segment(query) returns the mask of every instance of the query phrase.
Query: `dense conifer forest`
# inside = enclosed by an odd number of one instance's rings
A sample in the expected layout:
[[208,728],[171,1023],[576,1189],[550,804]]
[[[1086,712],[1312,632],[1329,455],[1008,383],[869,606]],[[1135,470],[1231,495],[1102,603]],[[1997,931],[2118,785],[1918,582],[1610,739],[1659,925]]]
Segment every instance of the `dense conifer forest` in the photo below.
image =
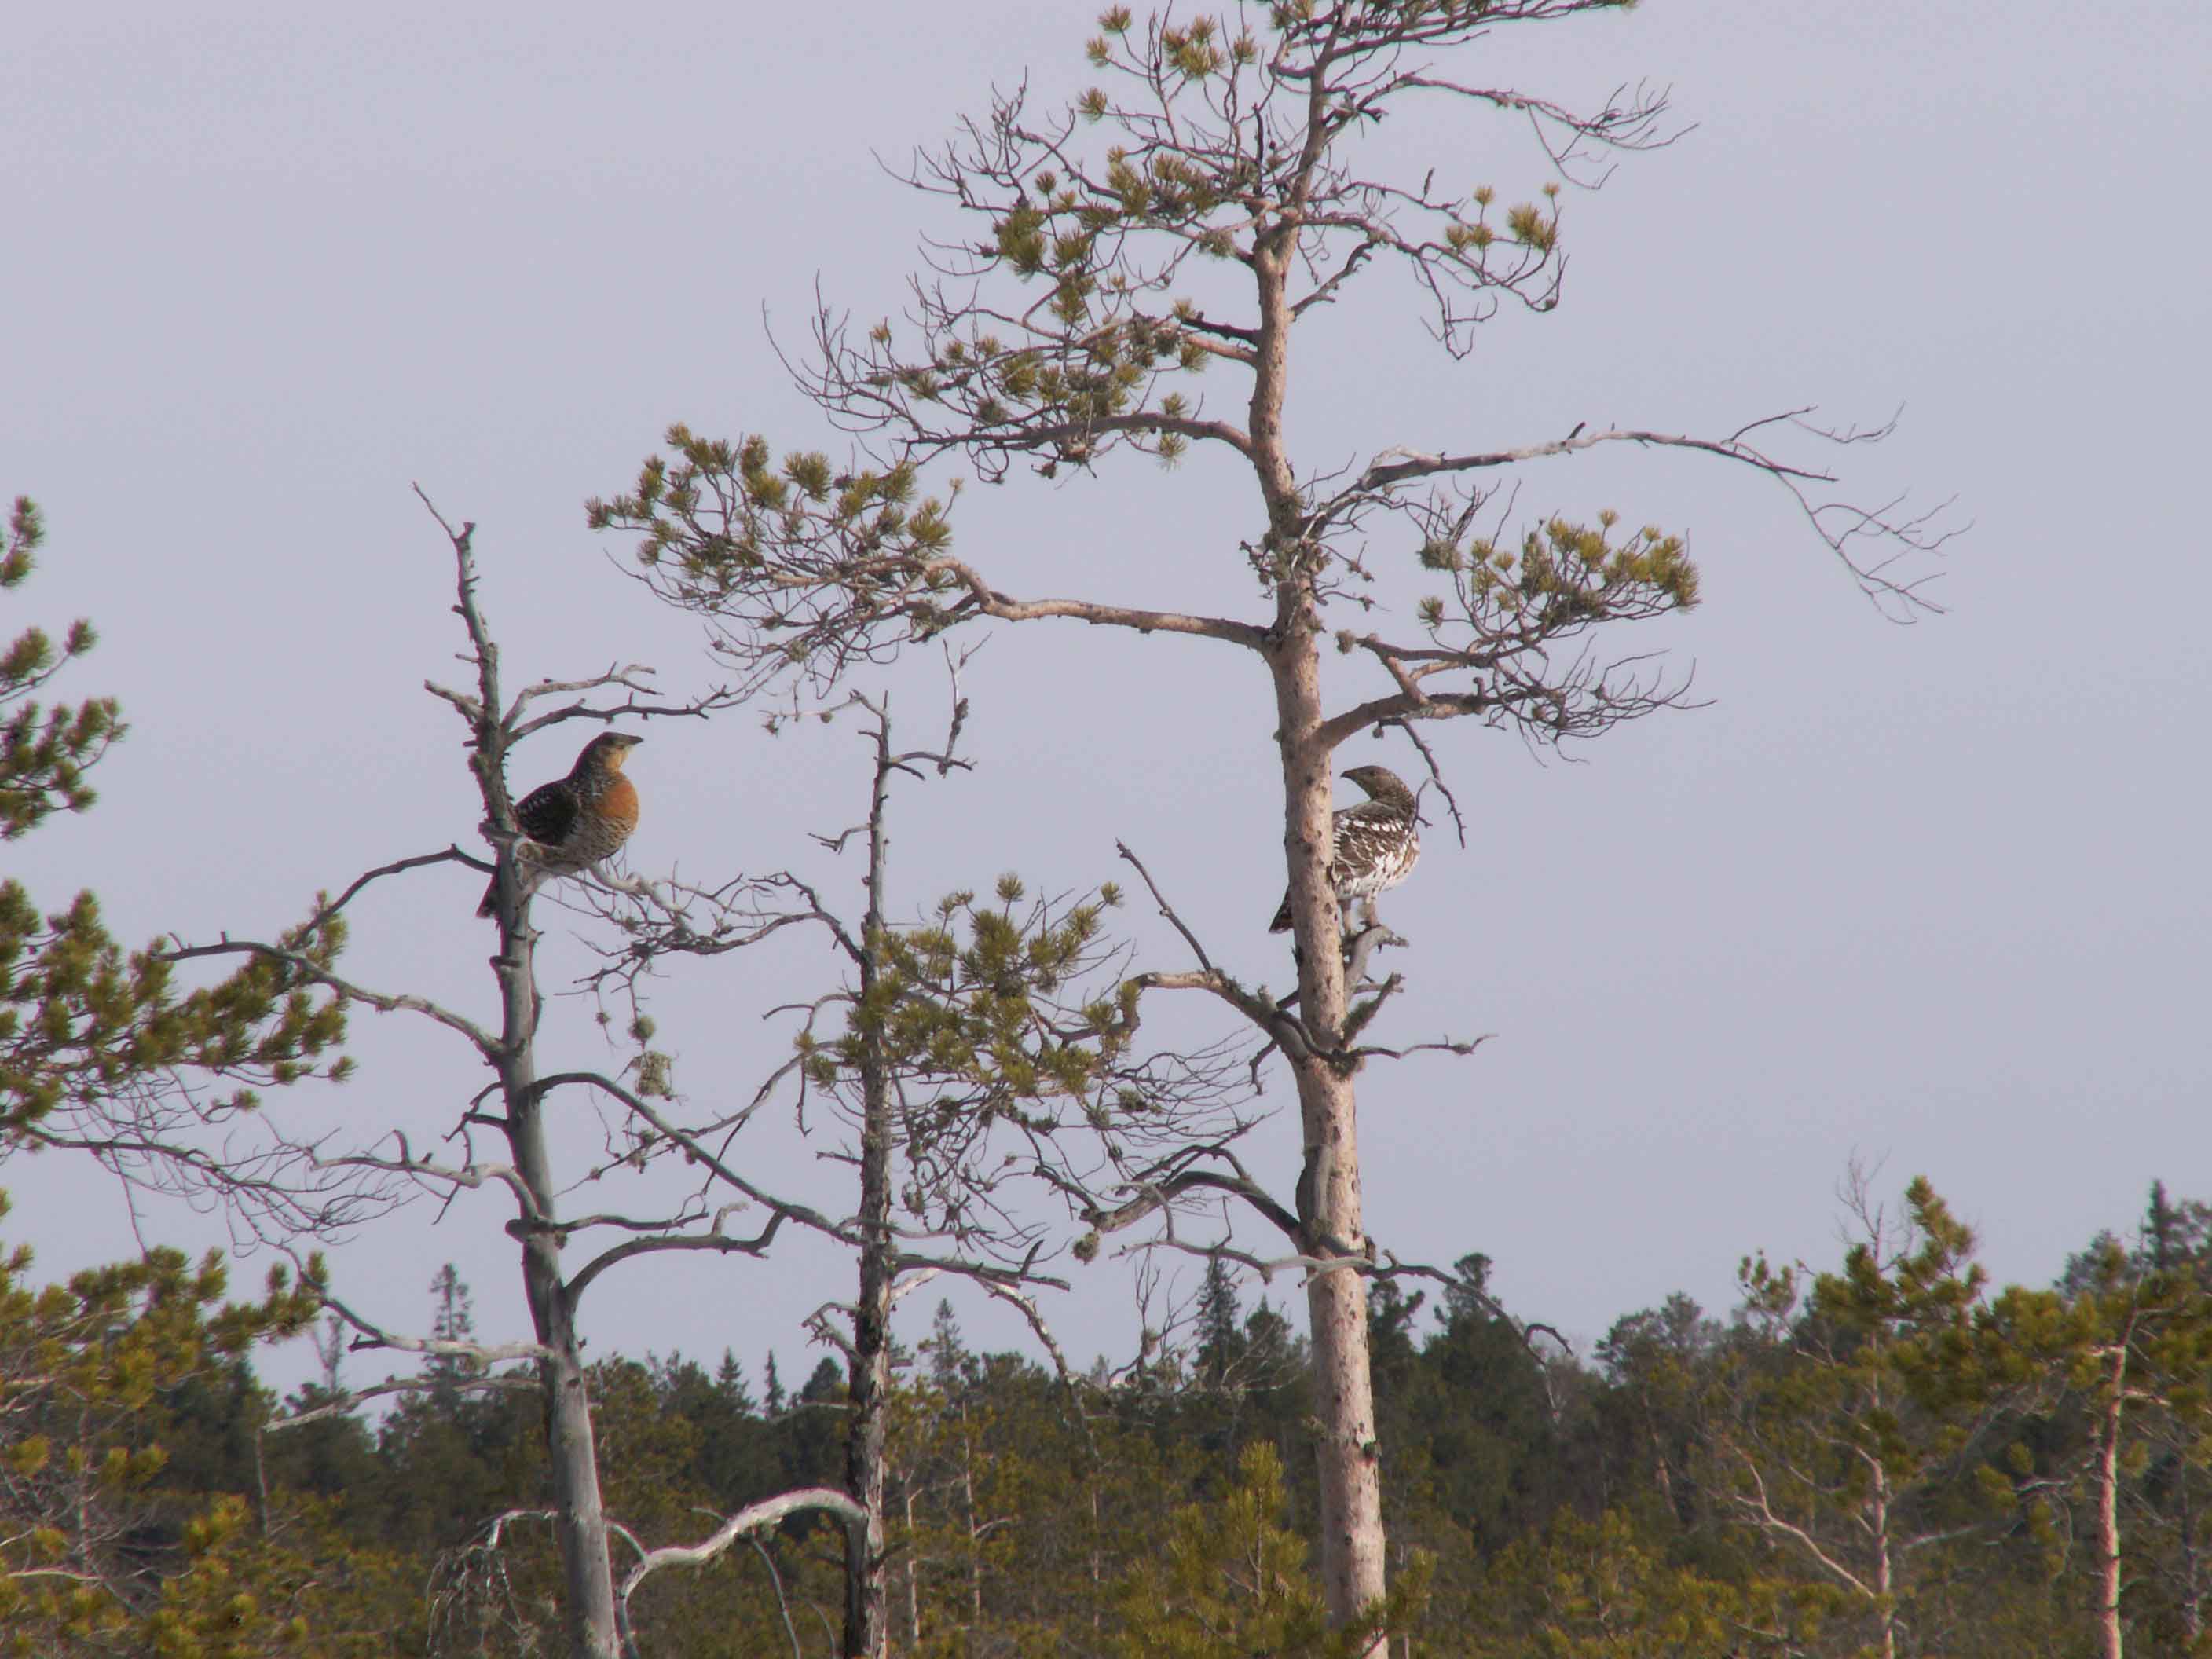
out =
[[[2138,1652],[2183,1655],[2204,1644],[2211,1208],[2154,1190],[2137,1224],[2086,1243],[2057,1286],[1991,1293],[1941,1199],[1917,1182],[1881,1234],[1808,1276],[1747,1262],[1741,1306],[1709,1314],[1683,1297],[1622,1316],[1590,1354],[1573,1357],[1492,1302],[1485,1256],[1468,1255],[1438,1296],[1381,1287],[1371,1326],[1402,1605],[1392,1652],[1489,1659],[1748,1654],[2065,1656],[2098,1651],[2107,1564],[2119,1560],[2122,1620]],[[311,1411],[346,1381],[335,1345],[325,1382],[276,1401],[222,1335],[206,1277],[173,1271],[128,1286],[100,1273],[44,1290],[18,1265],[0,1302],[6,1385],[9,1640],[21,1654],[519,1654],[558,1650],[561,1626],[539,1406],[527,1393],[467,1391],[465,1364],[380,1416],[346,1410],[264,1434],[272,1413]],[[1330,1650],[1308,1563],[1313,1425],[1304,1345],[1277,1307],[1249,1298],[1217,1263],[1187,1329],[1141,1366],[1098,1366],[1072,1386],[1020,1354],[976,1352],[943,1304],[925,1341],[897,1359],[890,1418],[891,1650],[901,1655],[1291,1655]],[[843,1366],[823,1357],[793,1385],[780,1362],[669,1354],[601,1358],[591,1371],[610,1511],[625,1540],[650,1550],[775,1493],[840,1478],[846,1396]],[[702,1570],[665,1572],[639,1591],[631,1613],[645,1651],[696,1656],[833,1652],[843,1591],[842,1534],[821,1517],[796,1517]],[[471,1293],[449,1273],[427,1290],[425,1326],[465,1334]],[[85,1571],[40,1577],[47,1555]]]

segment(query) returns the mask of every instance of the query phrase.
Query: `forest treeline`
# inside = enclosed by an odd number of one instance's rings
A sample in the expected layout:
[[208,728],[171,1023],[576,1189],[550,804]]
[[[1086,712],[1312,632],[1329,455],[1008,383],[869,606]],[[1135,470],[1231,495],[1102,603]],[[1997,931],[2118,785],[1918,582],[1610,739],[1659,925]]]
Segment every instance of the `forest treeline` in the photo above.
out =
[[[1583,1357],[1498,1306],[1483,1255],[1462,1257],[1450,1283],[1378,1282],[1370,1320],[1401,1615],[1393,1652],[1440,1656],[2069,1655],[2098,1650],[2112,1607],[2139,1652],[2205,1651],[2208,1356],[2212,1356],[2212,1207],[2155,1188],[2134,1236],[2091,1240],[2052,1288],[1990,1290],[1966,1230],[1923,1182],[1887,1214],[1853,1184],[1861,1240],[1821,1271],[1746,1261],[1737,1308],[1716,1319],[1683,1295],[1622,1318]],[[40,1289],[19,1252],[0,1297],[0,1364],[6,1412],[4,1629],[18,1654],[511,1654],[557,1651],[562,1627],[540,1403],[528,1391],[485,1390],[471,1361],[433,1360],[434,1385],[383,1414],[313,1409],[343,1396],[342,1345],[325,1342],[324,1376],[279,1406],[241,1346],[284,1310],[225,1308],[219,1267],[166,1255]],[[914,1656],[1323,1654],[1330,1650],[1309,1544],[1315,1428],[1304,1340],[1215,1261],[1187,1322],[1141,1364],[1066,1379],[1020,1355],[974,1351],[947,1305],[894,1370],[887,1479],[892,1653]],[[844,1451],[845,1368],[826,1357],[794,1389],[777,1369],[669,1355],[600,1358],[591,1375],[608,1509],[629,1564],[773,1494],[838,1479]],[[629,1617],[657,1655],[834,1652],[846,1567],[842,1529],[802,1515],[697,1571],[663,1572],[639,1590]],[[430,1286],[429,1329],[465,1339],[470,1292],[449,1268]],[[70,1575],[39,1573],[38,1533]]]

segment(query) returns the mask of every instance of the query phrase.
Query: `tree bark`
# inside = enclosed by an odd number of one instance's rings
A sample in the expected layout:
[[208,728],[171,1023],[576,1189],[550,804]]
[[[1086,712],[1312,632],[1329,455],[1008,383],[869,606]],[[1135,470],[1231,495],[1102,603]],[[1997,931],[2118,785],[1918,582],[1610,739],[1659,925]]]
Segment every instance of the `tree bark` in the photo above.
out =
[[920,1553],[912,1542],[915,1534],[914,1510],[914,1495],[910,1488],[904,1495],[904,1512],[908,1540],[906,1569],[907,1608],[909,1646],[919,1648],[921,1638],[920,1625],[918,1577]]
[[[504,1110],[501,1124],[526,1196],[521,1224],[523,1279],[537,1341],[548,1352],[538,1366],[563,1579],[568,1649],[574,1659],[620,1659],[620,1638],[609,1533],[597,1468],[595,1438],[573,1299],[562,1272],[555,1223],[558,1209],[533,1050],[539,1007],[527,891],[517,870],[511,841],[500,855],[495,881],[501,949],[492,963],[501,988],[501,1022],[498,1047],[490,1054]],[[517,828],[502,770],[507,738],[502,726],[497,652],[476,605],[471,523],[453,537],[459,566],[459,606],[476,650],[479,698],[474,715],[476,745],[471,761],[489,819],[508,833]]]
[[[1294,928],[1300,953],[1300,1014],[1316,1052],[1294,1062],[1306,1168],[1300,1186],[1306,1250],[1334,1256],[1364,1248],[1355,1092],[1351,1068],[1339,1060],[1346,1011],[1339,910],[1328,872],[1332,820],[1331,748],[1323,737],[1313,564],[1304,544],[1304,511],[1281,431],[1291,325],[1286,276],[1296,244],[1296,226],[1285,222],[1258,240],[1253,259],[1260,311],[1249,419],[1253,462],[1267,513],[1277,594],[1276,640],[1267,654],[1274,684],[1285,801],[1285,842]],[[1307,1286],[1316,1413],[1321,1426],[1316,1449],[1324,1595],[1333,1625],[1352,1625],[1386,1595],[1386,1540],[1382,1516],[1364,1276],[1349,1267],[1313,1275]],[[1387,1659],[1387,1641],[1380,1637],[1364,1653]]]
[[981,1627],[983,1619],[982,1526],[976,1501],[975,1475],[975,1439],[964,1404],[961,1409],[962,1435],[962,1486],[966,1516],[971,1626]]
[[888,1105],[872,1100],[862,1138],[862,1224],[870,1237],[861,1256],[854,1349],[849,1363],[850,1419],[846,1461],[846,1490],[867,1513],[866,1526],[848,1533],[847,1604],[843,1650],[845,1659],[880,1659],[887,1643],[886,1612],[888,1597],[884,1517],[886,1413],[890,1380],[889,1332],[890,1271],[879,1237],[887,1239],[890,1194],[888,1128],[873,1121],[878,1114],[888,1115]]
[[2123,1659],[2123,1632],[2120,1615],[2122,1568],[2118,1507],[2118,1460],[2124,1400],[2128,1342],[2124,1334],[2113,1355],[2109,1397],[2099,1428],[2098,1515],[2100,1559],[2100,1595],[2098,1609],[2100,1650],[2105,1659]]
[[2182,1586],[2180,1609],[2184,1634],[2189,1644],[2194,1645],[2203,1632],[2202,1575],[2195,1529],[2196,1512],[2191,1500],[2191,1489],[2185,1468],[2180,1483],[2179,1545],[2182,1565]]
[[497,966],[502,987],[502,1037],[505,1054],[500,1071],[510,1152],[532,1203],[522,1250],[523,1278],[537,1340],[550,1352],[538,1365],[563,1578],[569,1651],[578,1659],[618,1659],[619,1646],[608,1528],[600,1490],[587,1385],[571,1298],[562,1273],[557,1238],[549,1226],[556,1218],[557,1200],[546,1142],[543,1101],[535,1085],[534,1043],[537,1000],[532,967],[534,939],[523,904],[510,907],[502,895],[502,916],[522,911],[511,927],[502,927],[504,950]]
[[[1875,1468],[1870,1530],[1875,1553],[1875,1588],[1882,1659],[1897,1659],[1897,1635],[1895,1613],[1895,1588],[1892,1541],[1889,1528],[1890,1497],[1887,1470],[1877,1462]],[[1879,1389],[1874,1397],[1877,1411],[1881,1405]]]
[[[1354,1622],[1386,1594],[1385,1536],[1382,1516],[1364,1277],[1352,1267],[1314,1274],[1307,1285],[1316,1418],[1322,1425],[1317,1448],[1323,1584],[1333,1622],[1341,1626]],[[1319,1059],[1296,1068],[1307,1160],[1314,1171],[1305,1247],[1310,1254],[1329,1257],[1364,1246],[1356,1131],[1356,1100],[1351,1079]],[[1301,982],[1309,1030],[1325,1042],[1341,1030],[1341,978],[1333,897],[1322,926],[1313,930],[1327,939],[1308,942]],[[1315,993],[1332,980],[1339,1006],[1334,1018],[1317,1022],[1316,1013],[1329,1000]],[[1379,1638],[1370,1652],[1384,1650]]]
[[[888,1581],[884,1517],[886,1418],[890,1382],[890,1323],[893,1274],[891,1224],[891,1103],[879,1030],[871,1024],[863,1026],[861,1048],[862,1120],[860,1129],[860,1283],[848,1370],[849,1416],[846,1466],[846,1490],[866,1513],[866,1525],[848,1529],[847,1601],[842,1652],[846,1659],[880,1659],[887,1649]],[[869,823],[869,864],[860,967],[861,1018],[872,1021],[878,968],[887,837],[884,820],[890,766],[887,732],[878,729],[878,754]]]

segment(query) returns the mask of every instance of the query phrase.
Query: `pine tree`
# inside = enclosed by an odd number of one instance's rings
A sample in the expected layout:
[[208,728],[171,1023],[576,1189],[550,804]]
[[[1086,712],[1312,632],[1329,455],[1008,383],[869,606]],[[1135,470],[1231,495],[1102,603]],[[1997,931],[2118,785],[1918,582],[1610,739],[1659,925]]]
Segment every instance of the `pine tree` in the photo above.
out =
[[137,1261],[83,1271],[63,1285],[34,1285],[32,1251],[21,1246],[0,1259],[0,1638],[22,1654],[60,1652],[66,1644],[137,1641],[147,1608],[161,1596],[146,1553],[159,1501],[153,1490],[170,1456],[154,1432],[166,1396],[218,1369],[254,1342],[303,1330],[319,1307],[319,1286],[273,1269],[260,1303],[227,1304],[228,1271],[219,1251],[192,1265],[180,1252],[156,1247]]
[[716,1378],[716,1389],[734,1413],[740,1416],[751,1416],[757,1408],[745,1377],[743,1365],[732,1351],[726,1349]]
[[1221,1389],[1227,1385],[1244,1354],[1246,1345],[1239,1318],[1240,1308],[1237,1285],[1225,1263],[1218,1257],[1209,1260],[1198,1296],[1196,1344],[1193,1357],[1195,1380],[1202,1389]]
[[[1429,329],[1455,356],[1501,305],[1553,308],[1565,248],[1559,182],[1509,205],[1486,185],[1462,194],[1366,143],[1375,124],[1411,100],[1510,112],[1534,121],[1569,179],[1592,155],[1664,143],[1664,99],[1628,95],[1586,113],[1428,64],[1478,56],[1503,28],[1616,9],[1617,0],[1502,5],[1328,0],[1266,8],[1264,18],[1108,9],[1086,50],[1093,84],[1058,110],[1032,108],[1027,81],[917,162],[913,184],[957,205],[966,228],[933,244],[906,322],[853,330],[825,307],[798,374],[838,430],[869,434],[885,462],[842,470],[821,453],[672,428],[629,494],[587,506],[594,527],[635,531],[642,578],[672,602],[701,612],[750,690],[793,679],[815,688],[969,622],[1066,619],[1202,645],[1264,677],[1273,709],[1297,978],[1295,999],[1245,987],[1188,932],[1197,965],[1172,981],[1215,995],[1279,1048],[1297,1085],[1303,1173],[1296,1202],[1237,1191],[1321,1268],[1307,1275],[1325,1578],[1333,1617],[1350,1626],[1386,1591],[1365,1268],[1377,1258],[1364,1223],[1355,1113],[1358,1074],[1384,1050],[1364,1038],[1396,986],[1364,983],[1373,951],[1395,939],[1368,908],[1348,938],[1331,873],[1333,769],[1342,744],[1421,722],[1474,718],[1542,745],[1577,742],[1683,700],[1604,640],[1693,606],[1700,581],[1682,537],[1603,511],[1513,527],[1485,526],[1486,474],[1609,445],[1716,456],[1793,490],[1810,526],[1870,594],[1910,611],[1915,588],[1887,562],[1856,560],[1857,535],[1923,549],[1941,538],[1880,512],[1838,514],[1805,493],[1817,470],[1770,456],[1751,441],[1780,416],[1715,438],[1589,424],[1517,448],[1433,452],[1378,429],[1362,464],[1299,462],[1288,435],[1305,326],[1370,293],[1370,275],[1395,266],[1431,304]],[[1027,598],[992,561],[955,551],[950,493],[924,494],[927,469],[953,464],[989,482],[1103,471],[1118,450],[1173,463],[1198,449],[1220,456],[1246,488],[1244,532],[1212,552],[1259,587],[1251,614],[1218,617],[1103,599]],[[1322,692],[1325,647],[1370,678],[1362,695],[1333,706]]]
[[1280,1459],[1265,1443],[1248,1446],[1238,1462],[1237,1481],[1217,1503],[1185,1506],[1170,1516],[1163,1550],[1139,1560],[1121,1587],[1121,1631],[1109,1651],[1127,1659],[1239,1659],[1261,1653],[1284,1659],[1350,1659],[1410,1624],[1425,1592],[1426,1563],[1403,1574],[1390,1599],[1355,1626],[1332,1632],[1325,1599],[1307,1571],[1307,1545],[1280,1522],[1285,1505]]
[[1718,1378],[1707,1429],[1714,1497],[1732,1519],[1771,1549],[1776,1571],[1829,1592],[1837,1613],[1881,1659],[1929,1650],[1927,1632],[1940,1628],[1947,1575],[1968,1542],[1987,1537],[2002,1517],[1975,1449],[2008,1402],[1975,1358],[1974,1322],[1983,1306],[1985,1275],[1973,1258],[1974,1237],[1923,1178],[1906,1187],[1903,1220],[1892,1224],[1855,1171],[1850,1200],[1864,1230],[1835,1273],[1772,1267],[1763,1255],[1743,1263],[1744,1322]]
[[[0,654],[0,841],[16,840],[56,811],[82,811],[96,799],[84,775],[124,731],[114,698],[92,698],[76,705],[43,707],[33,696],[70,662],[92,648],[97,639],[90,622],[80,618],[68,629],[59,647],[38,626],[27,627]],[[44,523],[38,508],[27,496],[15,499],[0,550],[0,592],[21,587],[34,569],[33,553],[44,541]]]
[[2051,1433],[2023,1443],[2011,1468],[2034,1530],[2057,1549],[2078,1536],[2095,1569],[2088,1612],[2102,1659],[2122,1659],[2130,1631],[2155,1651],[2194,1652],[2212,1644],[2203,1610],[2209,1577],[2201,1515],[2212,1492],[2212,1296],[2201,1275],[2204,1259],[2160,1186],[2154,1187],[2140,1245],[2131,1253],[2108,1234],[2071,1263],[2057,1291],[2010,1288],[1990,1307],[1979,1327],[1984,1354],[1993,1374],[2034,1401],[2040,1419],[2055,1427],[2078,1422],[2080,1434]]
[[428,1333],[434,1342],[454,1345],[455,1351],[432,1353],[425,1363],[424,1370],[435,1380],[435,1389],[449,1398],[454,1397],[458,1382],[482,1374],[485,1368],[483,1359],[467,1350],[475,1344],[475,1324],[472,1294],[453,1264],[448,1261],[434,1274],[428,1289],[434,1301]]
[[[27,1249],[0,1266],[0,1628],[20,1652],[57,1651],[63,1642],[217,1652],[154,1577],[166,1569],[204,1587],[216,1545],[237,1528],[228,1507],[184,1516],[179,1475],[211,1450],[237,1464],[252,1433],[219,1400],[226,1395],[258,1417],[263,1408],[237,1358],[253,1341],[301,1329],[317,1310],[322,1266],[313,1257],[301,1283],[276,1272],[260,1304],[225,1304],[226,1268],[215,1253],[194,1267],[177,1250],[161,1249],[35,1289]],[[0,880],[0,1162],[23,1150],[88,1154],[131,1183],[229,1200],[258,1225],[309,1234],[349,1213],[343,1189],[257,1152],[240,1136],[218,1156],[201,1132],[253,1113],[264,1087],[345,1076],[343,1008],[297,966],[255,961],[216,982],[186,989],[159,951],[125,952],[87,890],[58,912],[43,913],[21,883]],[[113,698],[47,706],[39,694],[95,643],[92,625],[80,619],[57,642],[33,624],[0,653],[0,840],[13,840],[94,803],[88,775],[125,732]],[[17,499],[0,550],[0,592],[14,593],[32,576],[45,528],[33,504]],[[327,969],[344,939],[342,922],[323,915],[286,935],[301,962]],[[252,1595],[234,1581],[223,1595],[231,1639],[246,1626],[292,1638],[291,1620],[260,1620]],[[258,1542],[227,1547],[223,1571],[261,1583],[279,1570]],[[211,1427],[203,1406],[211,1404],[227,1447],[195,1445],[192,1435]]]
[[[24,1146],[88,1153],[120,1174],[159,1188],[247,1194],[287,1230],[309,1231],[327,1218],[313,1182],[303,1190],[238,1146],[224,1159],[211,1155],[193,1132],[252,1113],[264,1087],[348,1074],[349,1063],[333,1052],[343,1036],[343,1012],[334,999],[314,994],[311,975],[282,964],[252,962],[216,984],[181,991],[173,966],[154,950],[127,953],[108,931],[94,894],[81,890],[63,910],[45,914],[19,881],[0,879],[0,1160]],[[126,732],[113,698],[46,706],[37,694],[95,644],[91,623],[76,621],[58,646],[40,627],[27,626],[0,654],[0,841],[23,836],[56,814],[84,811],[96,799],[86,776]],[[0,593],[14,594],[32,575],[45,527],[33,503],[17,499],[0,554]],[[343,941],[343,922],[325,917],[296,930],[287,940],[304,960],[327,968]]]

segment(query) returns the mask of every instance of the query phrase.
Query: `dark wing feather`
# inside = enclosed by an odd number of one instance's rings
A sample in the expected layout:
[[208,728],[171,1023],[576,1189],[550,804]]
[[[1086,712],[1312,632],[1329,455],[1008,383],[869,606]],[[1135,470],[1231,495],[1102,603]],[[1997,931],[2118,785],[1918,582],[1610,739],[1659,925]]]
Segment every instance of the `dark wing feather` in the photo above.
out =
[[579,806],[574,789],[565,779],[544,785],[531,792],[516,807],[517,823],[529,837],[544,846],[559,848],[567,839],[575,825]]

